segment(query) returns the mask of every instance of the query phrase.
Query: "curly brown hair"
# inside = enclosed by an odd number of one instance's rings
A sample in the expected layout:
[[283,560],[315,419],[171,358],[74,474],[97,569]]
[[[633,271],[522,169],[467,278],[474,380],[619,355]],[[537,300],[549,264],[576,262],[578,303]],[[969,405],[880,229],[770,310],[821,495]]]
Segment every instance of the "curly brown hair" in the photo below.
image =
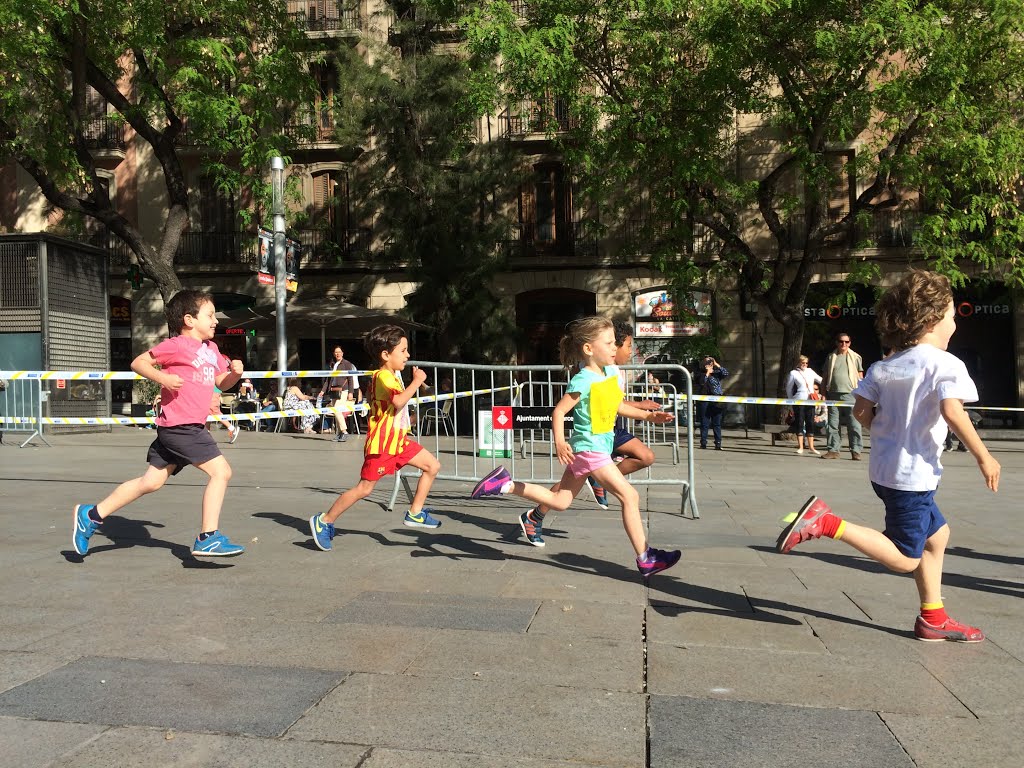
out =
[[899,351],[916,345],[923,335],[933,328],[943,317],[953,299],[950,282],[947,277],[934,272],[919,270],[913,270],[883,294],[877,303],[875,326],[883,347]]

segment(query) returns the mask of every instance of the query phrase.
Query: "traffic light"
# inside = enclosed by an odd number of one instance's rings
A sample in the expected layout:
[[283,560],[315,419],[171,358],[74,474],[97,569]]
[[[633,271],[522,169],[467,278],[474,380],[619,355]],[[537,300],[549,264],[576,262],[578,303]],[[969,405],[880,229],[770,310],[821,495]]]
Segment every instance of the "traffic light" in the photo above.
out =
[[141,288],[143,279],[140,267],[136,264],[132,264],[128,266],[127,275],[131,287],[136,290]]

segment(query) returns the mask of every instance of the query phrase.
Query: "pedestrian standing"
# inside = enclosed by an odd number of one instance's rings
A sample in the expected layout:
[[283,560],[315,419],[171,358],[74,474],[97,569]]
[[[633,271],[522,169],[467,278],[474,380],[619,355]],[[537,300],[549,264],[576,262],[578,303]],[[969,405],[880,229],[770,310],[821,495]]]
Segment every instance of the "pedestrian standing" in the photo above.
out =
[[824,459],[839,459],[841,446],[840,421],[844,425],[847,431],[852,460],[860,461],[862,451],[862,437],[861,426],[852,415],[852,406],[854,402],[853,391],[864,375],[863,362],[861,356],[852,350],[850,335],[844,331],[835,335],[835,350],[827,356],[822,378],[827,400],[849,402],[849,406],[841,407],[830,405],[828,411],[826,452],[820,457]]

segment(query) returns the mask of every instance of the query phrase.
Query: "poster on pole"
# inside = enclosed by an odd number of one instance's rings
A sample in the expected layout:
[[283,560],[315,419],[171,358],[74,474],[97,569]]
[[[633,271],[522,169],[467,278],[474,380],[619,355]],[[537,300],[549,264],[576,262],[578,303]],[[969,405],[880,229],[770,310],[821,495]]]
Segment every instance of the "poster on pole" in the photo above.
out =
[[[275,285],[276,267],[276,262],[273,245],[274,233],[265,227],[260,227],[258,231],[258,280],[260,284],[269,285]],[[298,241],[285,237],[285,262],[287,289],[293,292],[297,290],[299,269],[301,258],[302,246]]]

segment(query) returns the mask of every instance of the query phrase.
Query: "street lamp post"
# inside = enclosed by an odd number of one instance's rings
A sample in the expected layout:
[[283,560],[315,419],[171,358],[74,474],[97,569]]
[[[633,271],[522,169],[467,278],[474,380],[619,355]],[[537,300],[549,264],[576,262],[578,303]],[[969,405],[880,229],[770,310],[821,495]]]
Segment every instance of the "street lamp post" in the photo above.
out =
[[[273,251],[275,263],[275,293],[278,371],[287,371],[287,347],[285,310],[287,290],[285,227],[284,188],[284,159],[279,156],[274,156],[271,161],[272,207],[273,221]],[[279,394],[285,395],[285,378],[280,378],[278,384]]]

